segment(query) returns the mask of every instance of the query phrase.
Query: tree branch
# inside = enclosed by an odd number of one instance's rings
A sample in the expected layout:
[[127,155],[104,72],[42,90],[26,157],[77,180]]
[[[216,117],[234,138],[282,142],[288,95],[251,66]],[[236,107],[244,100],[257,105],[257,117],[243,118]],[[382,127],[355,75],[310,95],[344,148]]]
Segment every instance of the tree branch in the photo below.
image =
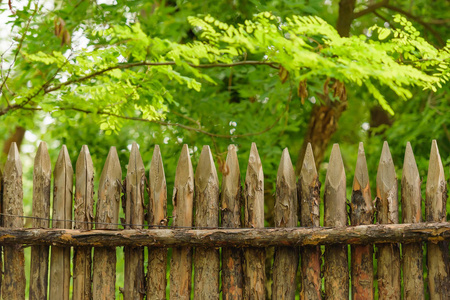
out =
[[373,5],[368,6],[367,8],[358,12],[354,14],[354,19],[356,19],[370,13],[374,12],[378,9],[383,7],[389,3],[389,0],[382,0],[382,1],[377,3]]

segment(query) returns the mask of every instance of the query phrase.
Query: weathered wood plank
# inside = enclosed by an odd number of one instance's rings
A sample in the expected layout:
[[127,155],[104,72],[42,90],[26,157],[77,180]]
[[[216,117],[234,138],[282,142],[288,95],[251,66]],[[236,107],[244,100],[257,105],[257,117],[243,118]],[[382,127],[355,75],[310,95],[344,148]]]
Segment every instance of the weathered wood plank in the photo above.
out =
[[[264,178],[262,164],[257,149],[256,144],[252,142],[245,181],[245,186],[244,197],[245,201],[244,210],[244,226],[248,228],[264,228]],[[265,249],[248,248],[244,250],[244,299],[265,299]]]
[[[201,153],[195,175],[195,227],[219,227],[219,183],[217,173],[209,146],[204,146]],[[219,299],[219,285],[220,267],[219,250],[214,248],[196,247],[194,255],[194,299]]]
[[[347,226],[346,193],[346,177],[342,158],[338,144],[334,144],[331,154],[325,181],[324,196],[324,226],[341,227]],[[325,248],[324,260],[325,266],[324,274],[325,282],[325,292],[327,299],[347,299],[349,296],[349,283],[348,260],[348,254],[347,245],[333,245]]]
[[[108,229],[113,230],[117,229],[117,224],[119,220],[119,216],[121,188],[122,172],[117,152],[115,147],[111,147],[109,152],[100,177],[98,193],[98,199],[96,213],[96,222],[107,223],[114,223],[110,225],[106,224],[96,224],[96,229]],[[94,248],[93,273],[93,291],[92,295],[94,300],[104,300],[115,299],[116,265],[116,249],[113,247]]]
[[[286,147],[283,151],[277,175],[276,192],[276,201],[274,209],[275,213],[274,217],[275,227],[297,227],[298,217],[298,205],[296,181],[295,175],[289,153]],[[273,280],[272,299],[295,299],[296,286],[295,282],[299,258],[297,247],[276,247],[273,266]]]
[[[222,215],[222,227],[229,228],[241,228],[241,190],[240,171],[235,145],[229,145],[223,174],[222,189],[222,203],[221,207]],[[222,291],[224,299],[233,300],[243,299],[243,273],[242,250],[238,248],[232,248],[224,247],[222,250]]]
[[[411,145],[408,141],[406,146],[401,185],[402,223],[418,223],[422,221],[421,204],[422,204],[421,189],[421,181]],[[411,244],[406,244],[402,245],[403,288],[403,299],[425,299],[423,279],[423,275],[422,258],[423,254],[422,249],[422,243],[415,243]]]
[[[50,205],[51,183],[51,162],[46,143],[42,141],[39,146],[34,160],[33,179],[33,217],[44,218],[44,219],[33,219],[32,226],[35,228],[49,228],[49,220],[44,220],[50,218]],[[34,299],[38,300],[43,299],[47,299],[48,275],[49,255],[49,246],[32,246],[31,251],[30,284],[29,289],[29,299]]]
[[[133,143],[132,145],[126,178],[126,192],[125,215],[125,220],[126,224],[144,224],[144,202],[145,180],[145,168],[137,144]],[[125,258],[125,268],[124,299],[143,299],[145,295],[144,258],[144,247],[134,247],[130,246],[124,248]],[[131,225],[126,225],[125,228],[142,229],[142,226]]]
[[[5,166],[3,178],[3,213],[15,216],[3,216],[3,226],[6,228],[23,228],[23,219],[19,217],[14,217],[23,215],[23,195],[22,172],[22,166],[17,146],[14,141],[10,147]],[[24,266],[24,253],[21,245],[9,245],[4,247],[4,259],[5,263],[4,270],[4,277],[2,283],[2,293],[3,299],[25,299],[25,288],[26,284]]]
[[[399,222],[398,217],[398,185],[393,160],[387,142],[384,142],[378,169],[376,182],[377,184],[377,196],[376,200],[377,220],[378,224],[396,224]],[[398,244],[391,244],[389,245],[378,245],[378,259],[377,264],[379,297],[382,299],[400,299],[401,295],[400,276],[400,253]]]
[[[87,145],[83,145],[76,163],[76,177],[74,203],[74,220],[79,222],[74,222],[74,229],[89,230],[93,228],[92,224],[82,222],[92,222],[94,217],[93,213],[94,179],[94,172],[93,163]],[[92,296],[91,279],[91,267],[92,261],[91,254],[92,250],[90,247],[74,248],[73,269],[73,300],[90,300]]]
[[[427,222],[446,222],[446,212],[447,190],[445,176],[443,167],[436,140],[433,140],[431,149],[428,172],[426,188],[425,213]],[[450,268],[448,248],[448,241],[444,242],[428,243],[427,248],[428,285],[428,290],[430,295],[430,299],[446,299],[450,293]]]
[[[192,226],[194,187],[194,175],[188,147],[185,143],[183,146],[177,166],[174,186],[173,197],[172,201],[174,206],[173,213],[173,226]],[[181,248],[173,248],[170,270],[170,299],[177,299],[186,300],[190,299],[192,264],[192,248],[187,247]]]
[[[355,225],[372,224],[374,210],[372,202],[371,193],[369,182],[369,177],[363,143],[359,143],[358,155],[352,189],[351,208],[351,225]],[[351,268],[352,290],[352,299],[359,300],[373,300],[373,245],[355,245],[351,247]]]
[[[66,146],[63,144],[54,168],[54,184],[53,199],[52,228],[65,229],[72,229],[72,223],[64,220],[72,220],[72,207],[73,185],[73,170],[69,155]],[[51,250],[50,277],[50,281],[49,300],[65,300],[69,299],[70,275],[70,247],[63,248],[52,245]]]
[[[298,194],[300,205],[300,222],[302,227],[320,227],[320,183],[317,172],[312,148],[310,143],[308,143],[306,150],[298,183]],[[305,300],[321,300],[321,251],[319,246],[307,246],[300,249],[301,253],[302,284],[301,285],[300,299]]]
[[[161,154],[159,146],[156,144],[153,154],[149,174],[149,199],[148,224],[153,225],[167,225],[167,192],[166,181]],[[167,248],[149,248],[148,253],[147,291],[147,299],[157,300],[166,298],[166,284]]]

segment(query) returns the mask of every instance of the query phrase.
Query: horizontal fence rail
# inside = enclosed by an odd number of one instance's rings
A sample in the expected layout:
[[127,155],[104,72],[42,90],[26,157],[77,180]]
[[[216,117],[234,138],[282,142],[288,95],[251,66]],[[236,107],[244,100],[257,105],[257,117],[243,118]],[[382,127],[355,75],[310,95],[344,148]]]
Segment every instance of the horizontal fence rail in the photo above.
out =
[[[167,184],[160,147],[155,147],[149,170],[146,170],[137,144],[133,143],[126,172],[122,170],[116,149],[111,147],[99,179],[98,192],[94,191],[95,176],[92,159],[87,146],[83,146],[74,169],[66,147],[62,147],[53,169],[45,141],[40,144],[34,161],[33,182],[33,211],[31,216],[23,215],[22,165],[16,143],[12,144],[5,167],[0,174],[0,297],[6,299],[51,299],[115,299],[119,289],[125,299],[267,299],[349,299],[374,299],[376,294],[381,299],[448,299],[450,292],[450,269],[449,254],[450,224],[446,219],[447,185],[437,143],[432,141],[425,196],[425,220],[422,219],[421,181],[411,145],[407,144],[400,183],[397,177],[388,144],[384,143],[375,181],[370,181],[363,145],[359,145],[357,162],[350,196],[347,192],[344,164],[338,144],[333,145],[321,196],[321,185],[311,145],[307,147],[297,178],[287,148],[282,153],[276,179],[275,203],[273,209],[275,227],[264,227],[264,173],[256,145],[252,143],[244,180],[241,179],[236,147],[231,144],[222,172],[221,184],[209,146],[203,146],[195,171],[192,164],[188,146],[183,145],[176,170],[172,202],[172,216],[168,215]],[[116,274],[117,256],[124,262],[123,282],[117,282]],[[31,246],[31,262],[26,271],[23,246]],[[24,228],[24,219],[31,219],[32,228]],[[30,272],[29,292],[25,279],[25,272]],[[374,201],[371,192],[371,183],[377,189]],[[322,200],[324,226],[320,226]],[[399,210],[404,224],[399,224]],[[125,218],[119,221],[121,210]]]

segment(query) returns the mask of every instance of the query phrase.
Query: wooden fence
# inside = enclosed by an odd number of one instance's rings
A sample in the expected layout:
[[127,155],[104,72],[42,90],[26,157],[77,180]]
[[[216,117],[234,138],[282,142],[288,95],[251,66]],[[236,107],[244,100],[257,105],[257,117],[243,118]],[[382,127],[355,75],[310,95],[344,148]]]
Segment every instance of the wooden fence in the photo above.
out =
[[[29,299],[40,299],[114,299],[116,283],[116,246],[124,246],[125,273],[122,293],[125,299],[166,299],[168,248],[172,248],[170,263],[170,299],[190,299],[192,282],[194,299],[265,299],[265,248],[274,245],[272,299],[319,299],[362,299],[373,299],[376,279],[379,299],[402,299],[420,299],[450,299],[449,247],[450,225],[446,220],[446,182],[437,144],[433,140],[426,187],[425,211],[426,220],[422,220],[421,182],[410,143],[406,148],[401,185],[401,200],[398,199],[398,185],[393,162],[387,142],[383,147],[376,180],[376,197],[373,203],[364,151],[360,143],[350,204],[350,225],[348,220],[345,170],[338,144],[333,146],[324,185],[324,227],[320,227],[320,185],[311,146],[307,148],[298,182],[287,149],[283,151],[276,181],[275,228],[264,228],[264,176],[256,145],[252,144],[243,190],[235,146],[229,147],[220,191],[218,177],[209,146],[203,147],[195,176],[187,145],[182,148],[174,182],[172,227],[168,227],[166,182],[159,146],[155,147],[148,177],[137,145],[133,144],[124,183],[116,148],[111,148],[99,180],[98,199],[94,204],[93,164],[87,146],[83,146],[76,164],[75,187],[73,192],[74,173],[66,147],[62,147],[53,172],[53,211],[51,215],[51,163],[45,142],[40,143],[35,160],[33,178],[33,203],[32,228],[23,228],[23,209],[22,168],[16,144],[11,146],[1,182],[2,191],[0,240],[4,263],[1,290],[3,299],[24,299],[26,288],[23,245],[31,245]],[[424,289],[422,242],[428,247],[426,260],[428,289]],[[126,219],[119,225],[120,202]],[[399,202],[401,206],[403,224],[399,224]],[[374,261],[374,243],[378,253]],[[148,250],[147,263],[144,254],[146,246]],[[145,201],[147,185],[149,199]],[[324,255],[320,245],[325,245]],[[349,258],[348,243],[351,247]]]

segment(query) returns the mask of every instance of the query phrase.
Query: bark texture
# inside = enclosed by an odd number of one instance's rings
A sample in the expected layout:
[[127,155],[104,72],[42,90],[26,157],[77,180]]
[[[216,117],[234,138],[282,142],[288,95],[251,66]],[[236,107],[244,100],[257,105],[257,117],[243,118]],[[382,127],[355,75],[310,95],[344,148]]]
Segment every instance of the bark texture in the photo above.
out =
[[[369,178],[365,154],[363,145],[361,142],[359,145],[358,155],[353,183],[351,203],[351,225],[373,224],[373,207],[369,182]],[[356,245],[351,247],[351,267],[352,289],[352,299],[359,300],[368,300],[373,299],[373,245]]]
[[[402,220],[405,223],[420,223],[422,218],[421,207],[422,202],[421,193],[421,183],[417,166],[410,143],[408,142],[406,147],[401,185]],[[405,300],[410,299],[425,299],[423,280],[423,275],[422,258],[423,254],[422,249],[422,243],[416,243],[412,244],[402,245],[403,286]]]
[[[119,216],[121,188],[122,172],[117,152],[115,147],[111,147],[101,174],[99,183],[97,207],[96,212],[96,221],[103,223],[112,223],[117,224],[119,220]],[[112,247],[94,248],[93,271],[93,284],[92,295],[94,300],[102,300],[115,299],[116,269],[116,249]],[[96,224],[96,230],[103,229],[117,230],[117,225]]]
[[[426,199],[425,206],[427,222],[446,222],[446,212],[447,190],[444,171],[436,140],[433,140],[431,149],[426,190]],[[430,299],[446,299],[450,294],[450,267],[448,245],[448,241],[435,243],[428,243],[427,248],[428,284],[428,288]]]
[[[245,196],[244,215],[244,226],[247,228],[264,228],[264,178],[262,164],[255,143],[252,143],[249,160],[246,174],[244,198]],[[265,249],[260,249],[250,248],[244,250],[244,299],[255,299],[260,300],[265,299]]]
[[[320,227],[320,183],[318,176],[311,144],[308,144],[302,166],[298,183],[298,194],[300,205],[300,222],[302,227]],[[300,299],[305,300],[317,300],[321,299],[321,251],[319,246],[307,246],[301,248],[301,270],[302,282],[301,286]]]
[[[55,165],[54,172],[53,211],[52,218],[52,228],[63,229],[72,229],[72,223],[67,221],[56,221],[59,220],[72,220],[73,175],[73,170],[66,146],[63,145]],[[64,248],[56,246],[52,246],[51,251],[50,280],[49,300],[69,300],[70,276],[70,248]]]
[[[5,166],[5,170],[3,178],[3,213],[11,215],[23,216],[23,196],[22,173],[22,166],[18,150],[16,143],[12,142]],[[2,293],[3,299],[25,299],[25,286],[26,286],[24,266],[24,254],[22,245],[17,244],[13,245],[4,246],[4,259],[5,263],[4,270],[4,277],[2,283]],[[23,219],[19,217],[7,216],[3,216],[3,226],[6,228],[23,228]]]
[[[50,218],[50,204],[51,182],[51,162],[46,143],[41,141],[34,161],[33,178],[33,216],[41,218]],[[29,293],[29,299],[36,300],[47,299],[48,275],[49,253],[49,246],[32,246],[31,251],[30,282]],[[33,219],[32,228],[49,228],[49,221],[45,220]]]
[[[194,175],[188,147],[185,143],[183,146],[177,167],[175,179],[173,197],[172,201],[174,206],[173,213],[173,226],[192,226],[193,217]],[[170,270],[170,299],[177,299],[186,300],[190,299],[192,266],[192,248],[188,247],[179,248],[173,248]]]
[[[377,216],[377,222],[381,224],[398,224],[398,189],[397,178],[395,173],[395,169],[390,151],[387,142],[384,142],[377,174],[377,198],[376,202]],[[386,245],[378,245],[378,260],[377,264],[379,297],[383,299],[401,299],[401,293],[400,251],[397,243]]]
[[[222,212],[222,227],[229,228],[241,228],[241,186],[239,165],[235,146],[231,144],[228,148],[228,152],[225,165],[225,169],[223,173],[221,210]],[[242,250],[238,248],[230,248],[224,247],[222,250],[222,287],[223,299],[230,300],[234,300],[243,299],[243,279]]]
[[[148,224],[153,225],[167,225],[167,213],[166,209],[167,205],[167,191],[165,175],[162,160],[160,149],[158,145],[156,145],[153,154],[149,174],[149,199]],[[167,248],[148,248],[148,261],[147,284],[147,299],[157,300],[166,298],[166,283]]]
[[[276,201],[274,209],[275,213],[274,219],[275,221],[275,227],[297,227],[298,215],[297,217],[298,208],[297,191],[295,179],[295,174],[289,154],[288,149],[285,148],[282,155],[277,175]],[[297,247],[276,247],[273,266],[273,280],[272,299],[295,299],[296,284],[295,282],[299,258]]]

